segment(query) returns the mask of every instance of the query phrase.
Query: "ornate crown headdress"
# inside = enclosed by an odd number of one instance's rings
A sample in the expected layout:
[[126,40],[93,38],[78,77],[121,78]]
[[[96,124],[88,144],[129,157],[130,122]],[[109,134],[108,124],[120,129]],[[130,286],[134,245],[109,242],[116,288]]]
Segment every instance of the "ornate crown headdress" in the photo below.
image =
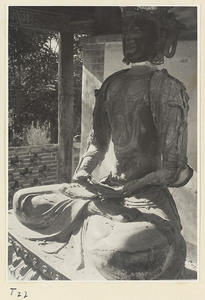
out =
[[172,8],[168,6],[164,7],[144,6],[138,6],[136,7],[130,6],[126,7],[121,7],[122,16],[124,25],[128,23],[134,19],[141,21],[148,21],[153,22],[156,26],[157,31],[159,39],[158,44],[158,51],[157,56],[153,59],[152,63],[157,64],[162,64],[164,61],[164,56],[168,58],[173,57],[176,51],[176,47],[181,29],[185,27],[180,22],[176,20],[175,14],[172,12],[167,12]]

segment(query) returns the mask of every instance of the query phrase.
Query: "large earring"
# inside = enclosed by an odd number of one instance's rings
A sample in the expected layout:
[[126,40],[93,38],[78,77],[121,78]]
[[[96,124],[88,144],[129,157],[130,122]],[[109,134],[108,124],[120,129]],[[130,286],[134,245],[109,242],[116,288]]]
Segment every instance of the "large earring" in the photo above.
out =
[[176,32],[173,32],[175,33],[169,35],[167,39],[167,40],[164,51],[164,55],[168,58],[170,58],[174,56],[176,52],[176,49],[179,35],[180,31]]
[[170,58],[174,56],[175,54],[178,40],[181,29],[185,27],[184,26],[178,22],[175,18],[174,14],[170,14],[168,22],[168,30],[167,39],[164,50],[164,55],[168,58]]

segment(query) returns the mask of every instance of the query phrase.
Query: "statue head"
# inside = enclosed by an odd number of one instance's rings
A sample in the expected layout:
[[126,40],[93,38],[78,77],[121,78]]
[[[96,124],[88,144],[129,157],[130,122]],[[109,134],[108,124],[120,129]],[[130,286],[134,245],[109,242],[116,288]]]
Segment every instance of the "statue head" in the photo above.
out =
[[122,7],[123,23],[123,32],[122,37],[124,58],[123,60],[126,64],[138,62],[149,61],[154,64],[162,64],[164,61],[164,56],[169,58],[174,56],[176,49],[178,39],[182,26],[176,19],[174,13],[168,13],[169,7]]

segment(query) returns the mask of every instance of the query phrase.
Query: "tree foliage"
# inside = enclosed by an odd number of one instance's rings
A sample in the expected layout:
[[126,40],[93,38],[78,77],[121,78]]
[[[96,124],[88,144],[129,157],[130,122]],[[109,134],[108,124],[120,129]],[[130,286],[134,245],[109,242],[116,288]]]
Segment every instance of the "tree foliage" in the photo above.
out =
[[46,124],[46,123],[40,126],[38,122],[34,128],[34,125],[32,124],[30,125],[27,131],[26,137],[28,145],[42,145],[49,144],[50,142],[49,128],[49,124]]
[[[25,128],[32,124],[44,124],[46,121],[52,124],[51,140],[55,142],[57,138],[57,92],[57,81],[58,59],[58,54],[54,50],[52,46],[52,40],[58,40],[58,35],[55,33],[33,31],[25,29],[11,27],[9,31],[9,122],[9,128],[10,144],[18,145],[22,143],[23,138],[22,136]],[[20,137],[15,139],[14,135]]]
[[[32,124],[35,126],[43,126],[50,123],[49,129],[50,131],[51,143],[57,143],[58,135],[58,50],[57,52],[59,38],[58,33],[43,31],[34,31],[23,28],[18,28],[10,27],[9,32],[9,142],[10,146],[16,146],[25,144],[26,139],[25,134]],[[81,97],[81,79],[82,81],[81,67],[82,63],[81,52],[79,45],[79,36],[75,36],[74,53],[74,135],[80,134]]]

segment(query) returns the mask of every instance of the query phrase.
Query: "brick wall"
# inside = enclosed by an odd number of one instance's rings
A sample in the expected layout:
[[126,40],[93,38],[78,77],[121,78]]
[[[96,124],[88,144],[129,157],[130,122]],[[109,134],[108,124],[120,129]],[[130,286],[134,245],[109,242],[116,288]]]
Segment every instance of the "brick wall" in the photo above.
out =
[[[8,194],[9,208],[13,207],[12,206],[12,201],[14,193],[21,188],[25,188],[35,186],[45,185],[57,183],[57,155],[58,145],[40,145],[38,146],[12,147],[9,148],[8,166]],[[73,172],[78,164],[80,148],[80,144],[76,143],[73,147]]]

